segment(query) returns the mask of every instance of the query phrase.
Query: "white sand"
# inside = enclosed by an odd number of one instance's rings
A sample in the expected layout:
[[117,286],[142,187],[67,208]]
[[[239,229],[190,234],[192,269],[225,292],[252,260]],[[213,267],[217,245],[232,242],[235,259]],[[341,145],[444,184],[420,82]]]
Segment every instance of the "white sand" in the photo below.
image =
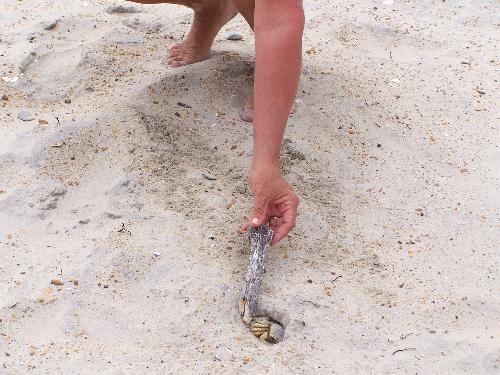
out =
[[[286,176],[302,198],[297,229],[270,254],[263,292],[263,308],[286,323],[286,341],[272,347],[253,338],[239,320],[237,305],[247,264],[248,241],[236,232],[253,203],[245,181],[251,155],[251,127],[237,117],[251,86],[253,37],[240,16],[223,29],[242,32],[245,40],[231,43],[218,36],[210,60],[175,70],[161,64],[168,45],[187,34],[192,12],[179,6],[133,6],[141,13],[109,14],[104,11],[116,1],[24,1],[0,0],[0,59],[3,78],[19,77],[16,82],[0,82],[0,119],[0,374],[495,374],[500,367],[498,260],[500,195],[498,85],[498,1],[370,1],[320,0],[306,2],[305,54],[298,110],[290,118],[282,160]],[[23,107],[37,118],[25,123],[16,117]],[[59,20],[52,30],[43,30],[42,23]],[[63,287],[49,284],[55,278],[63,280]],[[234,197],[236,203],[227,210],[226,203]],[[218,178],[208,182],[201,174]]]

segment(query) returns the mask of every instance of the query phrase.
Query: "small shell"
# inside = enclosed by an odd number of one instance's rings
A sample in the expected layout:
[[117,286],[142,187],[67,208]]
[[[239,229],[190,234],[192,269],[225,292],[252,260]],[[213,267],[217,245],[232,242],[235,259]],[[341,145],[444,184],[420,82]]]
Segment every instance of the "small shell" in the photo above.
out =
[[243,38],[243,37],[240,33],[236,32],[229,32],[225,34],[225,39],[229,40],[234,41],[242,40]]

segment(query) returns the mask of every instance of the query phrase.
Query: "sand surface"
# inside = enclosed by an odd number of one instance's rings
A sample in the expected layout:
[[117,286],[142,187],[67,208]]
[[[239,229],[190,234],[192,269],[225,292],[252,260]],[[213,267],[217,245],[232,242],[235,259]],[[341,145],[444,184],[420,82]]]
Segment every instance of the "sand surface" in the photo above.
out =
[[[168,46],[187,34],[192,16],[188,9],[170,5],[150,6],[108,1],[0,1],[0,184],[0,374],[499,374],[500,359],[499,226],[500,202],[498,1],[307,1],[303,73],[296,112],[291,115],[282,154],[283,171],[302,199],[296,230],[271,251],[262,292],[262,308],[287,325],[285,342],[272,346],[253,338],[239,319],[237,304],[243,285],[249,249],[247,238],[236,231],[251,209],[252,199],[246,179],[251,153],[252,128],[238,117],[251,87],[254,44],[251,32],[239,15],[222,30],[243,33],[243,41],[229,41],[219,34],[210,60],[176,70],[162,64]],[[107,13],[109,5],[133,6],[133,12]],[[65,284],[50,284],[56,278]]]

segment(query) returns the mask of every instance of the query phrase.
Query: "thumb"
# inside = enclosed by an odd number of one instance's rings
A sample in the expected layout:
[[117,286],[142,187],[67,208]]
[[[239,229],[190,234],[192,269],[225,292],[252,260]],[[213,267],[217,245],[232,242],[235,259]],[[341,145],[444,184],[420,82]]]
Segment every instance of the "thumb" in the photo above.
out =
[[266,221],[267,215],[267,202],[263,200],[257,200],[255,201],[250,221],[250,222],[253,227],[257,227],[261,225]]

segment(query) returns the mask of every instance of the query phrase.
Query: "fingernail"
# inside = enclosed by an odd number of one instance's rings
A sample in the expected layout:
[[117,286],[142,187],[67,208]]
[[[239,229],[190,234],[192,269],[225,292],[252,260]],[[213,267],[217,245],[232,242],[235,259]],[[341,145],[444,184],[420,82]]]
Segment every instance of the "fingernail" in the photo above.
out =
[[253,218],[251,222],[251,223],[255,225],[258,224],[258,218]]

